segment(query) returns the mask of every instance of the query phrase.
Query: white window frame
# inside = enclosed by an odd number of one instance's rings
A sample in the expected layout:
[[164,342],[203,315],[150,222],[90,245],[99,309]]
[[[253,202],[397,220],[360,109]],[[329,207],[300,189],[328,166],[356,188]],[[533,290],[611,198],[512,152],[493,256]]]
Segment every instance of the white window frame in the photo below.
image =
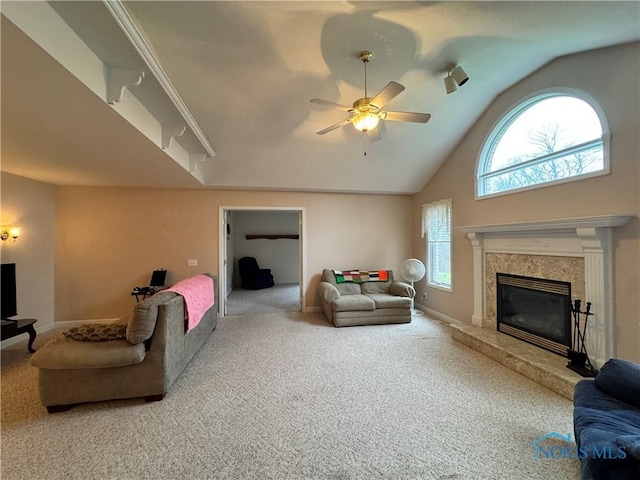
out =
[[[452,251],[452,199],[446,199],[422,205],[422,238],[426,238],[426,252],[427,268],[426,281],[428,286],[449,292],[453,292]],[[437,263],[433,260],[432,248],[435,244],[444,244],[448,245],[449,257],[449,272],[450,274],[449,283],[440,282],[434,279],[436,273],[434,269]],[[438,210],[445,208],[445,217],[448,221],[444,232],[440,231],[433,231],[432,215]]]
[[[562,87],[538,91],[526,97],[510,107],[504,115],[493,125],[484,141],[476,163],[475,186],[475,199],[480,200],[566,183],[609,174],[611,170],[610,163],[610,133],[608,123],[601,107],[593,98],[581,90]],[[567,149],[491,172],[488,171],[494,151],[505,132],[516,119],[526,110],[540,101],[557,96],[570,96],[586,102],[596,113],[602,127],[602,136],[598,139],[574,146]],[[591,147],[601,143],[603,150],[603,168],[597,171],[531,185],[489,194],[484,193],[484,180],[489,177],[496,176],[534,164],[540,163],[569,154],[573,151]]]

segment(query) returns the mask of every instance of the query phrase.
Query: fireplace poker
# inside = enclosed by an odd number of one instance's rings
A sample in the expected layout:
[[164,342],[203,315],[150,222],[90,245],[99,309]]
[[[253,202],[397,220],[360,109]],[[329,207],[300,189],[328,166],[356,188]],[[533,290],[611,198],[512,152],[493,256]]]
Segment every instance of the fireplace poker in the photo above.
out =
[[572,347],[576,352],[578,349],[578,344],[579,322],[579,316],[581,305],[581,299],[575,299],[574,304],[572,311],[574,321],[574,325],[572,343]]
[[[591,306],[591,302],[587,302],[586,308],[586,312],[578,312],[585,315],[584,325],[584,329],[578,329],[578,338],[580,349],[579,351],[586,354],[586,347],[585,343],[586,339],[586,331],[587,327],[588,317],[594,314],[590,313]],[[579,314],[578,317],[579,319]]]
[[[585,312],[581,311],[581,300],[575,300],[574,307],[571,311],[574,317],[573,350],[568,351],[568,356],[570,361],[567,367],[575,371],[584,377],[593,377],[598,372],[593,367],[589,359],[586,348],[586,330],[588,321],[588,317],[594,315],[590,312],[591,308],[591,302],[587,302]],[[583,328],[580,328],[580,314],[585,316]]]

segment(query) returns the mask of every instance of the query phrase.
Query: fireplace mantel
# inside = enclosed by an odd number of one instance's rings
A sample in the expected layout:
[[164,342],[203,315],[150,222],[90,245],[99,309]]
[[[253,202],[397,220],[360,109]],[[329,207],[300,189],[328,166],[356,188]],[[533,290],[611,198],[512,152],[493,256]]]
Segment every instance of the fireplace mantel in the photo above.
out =
[[603,216],[580,217],[561,219],[545,220],[484,225],[468,226],[457,227],[458,230],[466,234],[472,233],[523,232],[531,232],[561,230],[574,230],[584,228],[618,227],[623,225],[633,218],[633,215],[601,215]]
[[458,231],[465,233],[473,247],[474,309],[471,321],[474,325],[485,326],[486,311],[485,258],[488,253],[502,253],[526,255],[539,255],[547,257],[567,256],[584,258],[585,272],[585,301],[591,301],[593,317],[591,317],[587,335],[588,351],[594,363],[599,366],[614,355],[613,328],[614,313],[612,229],[624,225],[632,219],[633,215],[615,215],[595,216],[508,223],[456,227]]

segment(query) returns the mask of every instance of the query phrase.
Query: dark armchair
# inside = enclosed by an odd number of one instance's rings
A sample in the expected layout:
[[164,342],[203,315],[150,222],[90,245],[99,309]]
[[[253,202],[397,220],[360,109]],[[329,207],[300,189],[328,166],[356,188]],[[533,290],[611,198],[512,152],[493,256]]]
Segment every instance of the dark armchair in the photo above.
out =
[[267,288],[274,286],[274,280],[270,269],[260,269],[257,262],[254,257],[244,257],[238,260],[241,279],[241,288],[255,290]]

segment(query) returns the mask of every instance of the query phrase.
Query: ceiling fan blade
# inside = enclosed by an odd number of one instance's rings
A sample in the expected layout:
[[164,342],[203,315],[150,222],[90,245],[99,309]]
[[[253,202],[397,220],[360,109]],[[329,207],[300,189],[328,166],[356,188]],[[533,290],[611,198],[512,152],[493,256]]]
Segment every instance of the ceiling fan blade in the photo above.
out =
[[351,111],[353,107],[349,107],[344,105],[329,101],[323,100],[318,98],[314,98],[310,100],[311,103],[315,103],[321,105],[327,106],[339,109],[340,110],[347,111]]
[[350,118],[343,120],[331,126],[317,132],[315,132],[319,135],[323,135],[341,127],[349,123],[351,123],[352,119],[353,118]]
[[431,117],[431,114],[420,113],[406,112],[402,112],[384,111],[384,118],[387,120],[403,122],[427,123]]
[[380,109],[403,91],[405,87],[397,82],[391,81],[371,100],[370,104],[374,105]]

